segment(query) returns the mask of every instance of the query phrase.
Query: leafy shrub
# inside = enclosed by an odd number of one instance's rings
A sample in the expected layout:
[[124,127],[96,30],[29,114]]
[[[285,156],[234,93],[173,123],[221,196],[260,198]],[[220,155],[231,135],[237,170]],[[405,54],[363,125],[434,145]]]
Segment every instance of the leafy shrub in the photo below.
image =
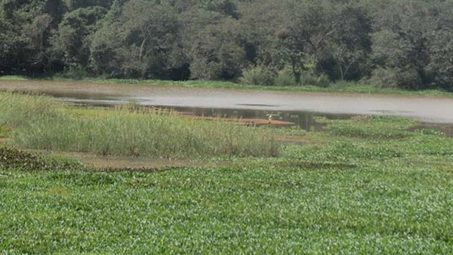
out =
[[383,88],[396,88],[416,89],[420,87],[422,83],[421,79],[419,75],[416,71],[412,69],[400,70],[385,68],[379,68],[374,70],[371,78],[370,83]]
[[77,65],[73,66],[71,66],[64,71],[61,75],[62,78],[65,78],[79,80],[89,77],[89,75],[88,71],[84,68]]
[[330,80],[328,76],[324,74],[313,74],[309,72],[304,72],[302,75],[301,83],[303,83],[300,85],[310,85],[322,87],[328,87],[330,84]]
[[398,83],[396,81],[396,74],[393,70],[384,68],[378,68],[374,70],[372,75],[369,81],[372,84],[378,87],[387,88],[394,88],[398,87]]
[[323,87],[329,86],[331,82],[328,76],[324,74],[315,74],[310,71],[306,71],[302,73],[301,78],[300,84],[297,83],[294,75],[291,69],[287,67],[284,68],[275,73],[268,68],[263,66],[256,66],[251,68],[244,71],[241,81],[243,83],[249,84],[266,85],[286,86],[309,85]]
[[269,68],[262,66],[258,65],[244,70],[241,78],[241,82],[246,84],[261,85],[274,85],[274,81],[276,76]]
[[294,75],[293,75],[291,70],[288,68],[284,68],[278,72],[274,82],[274,85],[279,86],[293,86],[297,85]]

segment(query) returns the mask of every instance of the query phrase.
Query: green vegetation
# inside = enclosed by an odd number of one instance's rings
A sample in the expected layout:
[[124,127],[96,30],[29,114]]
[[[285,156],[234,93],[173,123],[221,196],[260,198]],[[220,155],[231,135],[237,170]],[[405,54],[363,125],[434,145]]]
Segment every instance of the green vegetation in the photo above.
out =
[[8,130],[4,127],[0,126],[0,139],[3,138],[5,138],[7,136]]
[[28,80],[28,78],[24,76],[14,75],[6,75],[4,76],[0,76],[0,80],[15,81],[24,81]]
[[308,85],[306,86],[266,86],[251,84],[240,84],[231,82],[219,81],[176,81],[154,80],[114,79],[84,79],[84,81],[93,82],[99,84],[125,84],[136,85],[159,86],[177,86],[191,88],[212,88],[235,89],[255,90],[274,91],[308,92],[348,93],[379,94],[383,94],[413,96],[434,96],[451,97],[452,93],[444,90],[436,89],[412,90],[407,90],[396,88],[385,88],[353,82],[344,82],[332,83],[328,86],[321,87]]
[[[237,83],[225,81],[204,81],[200,80],[186,81],[151,80],[123,79],[83,78],[77,82],[83,82],[99,84],[116,84],[136,86],[182,87],[189,88],[218,88],[225,89],[248,90],[275,91],[303,92],[338,93],[350,93],[373,94],[401,95],[404,96],[419,96],[442,97],[453,97],[452,93],[448,91],[440,89],[406,90],[399,88],[395,88],[379,87],[363,83],[349,82],[343,82],[331,83],[327,86],[314,86],[310,85],[304,86],[272,86],[258,85],[243,83]],[[33,79],[33,81],[40,80],[51,81],[63,81],[76,82],[75,80],[71,78],[53,77],[48,77],[39,79]],[[24,77],[20,77],[0,76],[0,80],[11,81],[15,81],[28,80]]]
[[373,121],[369,121],[369,118],[356,117],[353,125],[351,125],[351,121],[348,120],[344,121],[336,120],[338,121],[332,121],[324,120],[325,123],[333,122],[336,124],[327,127],[328,131],[335,135],[342,136],[350,137],[382,139],[397,138],[404,138],[408,137],[413,134],[409,131],[410,127],[414,125],[413,121],[406,119],[393,119],[377,117],[373,117]]
[[0,124],[15,128],[11,135],[11,143],[24,148],[79,152],[90,152],[102,155],[113,155],[178,158],[221,156],[274,156],[278,154],[279,147],[273,136],[268,130],[244,127],[221,121],[198,121],[194,119],[185,118],[169,112],[161,111],[136,109],[133,105],[112,111],[108,110],[75,110],[58,103],[51,98],[7,93],[0,93]]
[[[248,127],[221,120],[196,120],[170,112],[129,105],[110,109],[72,107],[45,96],[0,92],[0,254],[184,254],[453,254],[453,139],[436,130],[417,128],[417,123],[407,119],[383,117],[358,117],[346,120],[319,119],[326,125],[323,131],[309,132],[303,130]],[[82,79],[92,82],[148,85],[317,92],[348,92],[451,96],[447,91],[453,91],[453,0],[388,0],[384,1],[288,0],[0,0],[0,80],[55,79]],[[127,165],[137,159],[169,162],[169,167],[144,168],[98,167],[74,158],[80,154]],[[187,162],[196,159],[196,166],[171,164],[176,161]]]
[[[154,173],[138,172],[96,172],[79,170],[30,172],[18,169],[0,167],[0,250],[7,253],[226,253],[261,253],[276,254],[300,253],[427,254],[451,254],[453,250],[452,222],[453,192],[453,139],[433,130],[408,130],[416,123],[398,118],[373,117],[339,121],[326,121],[328,127],[324,132],[303,133],[307,144],[286,146],[278,158],[235,159],[230,166],[211,168],[188,168]],[[286,130],[277,130],[280,135]]]
[[31,153],[15,149],[3,147],[0,147],[0,156],[2,157],[0,161],[0,169],[15,169],[31,171],[58,170],[64,171],[73,170],[83,170],[84,166],[81,162],[68,158],[57,156],[44,156]]
[[351,1],[323,0],[101,0],[94,1],[78,0],[0,0],[0,75],[27,75],[33,77],[45,77],[54,76],[79,79],[89,77],[132,79],[197,80],[216,80],[239,81],[268,86],[322,86],[341,81],[351,81],[369,84],[378,87],[408,89],[439,89],[452,90],[453,78],[453,45],[453,5],[451,1],[439,0],[398,0],[376,1],[363,0]]

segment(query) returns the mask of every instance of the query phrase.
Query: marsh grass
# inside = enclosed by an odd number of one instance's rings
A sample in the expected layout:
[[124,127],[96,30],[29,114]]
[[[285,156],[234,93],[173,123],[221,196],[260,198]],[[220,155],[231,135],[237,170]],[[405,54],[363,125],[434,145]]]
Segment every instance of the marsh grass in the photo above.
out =
[[0,126],[0,138],[5,138],[7,136],[8,132],[9,132],[7,128]]
[[27,126],[42,118],[55,118],[61,114],[62,104],[52,99],[47,97],[30,95],[19,93],[0,92],[0,126],[11,128],[14,128]]
[[448,137],[440,131],[429,129],[415,130],[416,122],[407,119],[392,117],[357,117],[347,120],[334,120],[318,119],[326,124],[325,130],[321,132],[308,133],[305,139],[312,142],[303,146],[292,146],[284,149],[281,156],[291,162],[298,161],[315,163],[320,162],[336,164],[348,164],[365,167],[382,162],[396,162],[406,164],[424,164],[428,165],[449,163],[453,162],[453,138]]
[[13,127],[15,131],[11,134],[12,143],[23,148],[95,153],[101,155],[138,156],[173,158],[201,157],[218,156],[236,156],[240,157],[257,156],[274,156],[278,155],[279,145],[274,140],[272,133],[268,130],[250,127],[243,127],[219,120],[209,121],[201,121],[184,118],[168,112],[147,112],[137,111],[135,106],[130,106],[113,110],[99,109],[84,110],[67,107],[47,97],[1,93],[0,124]]
[[[453,140],[439,132],[407,129],[414,122],[396,118],[373,117],[328,121],[325,131],[300,133],[290,130],[273,130],[277,134],[304,135],[309,144],[285,146],[278,158],[220,158],[234,163],[223,166],[186,167],[151,173],[133,171],[99,172],[77,170],[61,171],[22,171],[18,169],[0,167],[0,251],[13,254],[119,253],[156,254],[180,253],[239,254],[452,254],[453,248],[452,228],[453,184]],[[68,108],[63,111],[68,121],[104,121],[120,116],[121,121],[138,118],[141,126],[143,116],[150,114],[126,107],[114,110],[84,109]],[[222,122],[195,122],[190,125],[220,125],[211,127],[221,128]],[[173,117],[159,113],[156,118],[173,123]],[[182,124],[190,121],[177,118]]]
[[415,121],[407,119],[396,117],[366,116],[360,116],[351,119],[335,121],[324,119],[320,121],[329,126],[325,129],[334,135],[355,138],[389,139],[399,139],[406,138],[414,134],[408,130],[415,125]]

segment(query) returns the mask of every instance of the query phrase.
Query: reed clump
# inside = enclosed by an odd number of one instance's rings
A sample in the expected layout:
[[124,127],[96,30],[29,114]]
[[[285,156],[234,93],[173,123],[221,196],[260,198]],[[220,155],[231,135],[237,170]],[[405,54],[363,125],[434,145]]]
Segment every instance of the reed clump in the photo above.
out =
[[103,155],[158,157],[163,158],[179,158],[228,156],[247,157],[261,157],[276,156],[279,150],[279,146],[270,131],[258,128],[238,126],[221,120],[207,121],[196,120],[182,117],[167,111],[140,111],[134,110],[136,106],[117,108],[113,110],[105,109],[75,109],[56,102],[50,98],[40,96],[20,95],[9,93],[0,93],[0,97],[2,104],[0,110],[0,124],[14,127],[11,142],[23,148],[92,153]]

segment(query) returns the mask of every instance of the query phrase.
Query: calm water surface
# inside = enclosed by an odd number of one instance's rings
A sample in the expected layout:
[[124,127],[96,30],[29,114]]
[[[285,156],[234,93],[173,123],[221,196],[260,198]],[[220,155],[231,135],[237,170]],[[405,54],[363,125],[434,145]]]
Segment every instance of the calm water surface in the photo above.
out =
[[353,94],[289,93],[211,89],[193,89],[173,87],[154,87],[107,84],[99,85],[91,83],[71,82],[25,81],[0,81],[0,90],[31,92],[49,95],[69,103],[85,106],[102,106],[106,107],[131,103],[148,107],[160,107],[177,111],[185,115],[242,119],[272,120],[284,123],[285,127],[291,126],[298,127],[308,130],[319,130],[323,126],[316,121],[317,117],[325,117],[331,119],[343,119],[359,115],[384,115],[410,117],[419,120],[419,128],[429,128],[438,129],[453,137],[453,98],[412,97]]
[[[277,111],[263,110],[241,109],[215,108],[185,107],[151,106],[145,104],[144,107],[152,107],[175,111],[187,115],[203,117],[209,117],[235,119],[248,119],[269,120],[269,119],[287,122],[287,124],[280,127],[298,127],[308,131],[317,131],[322,130],[325,125],[316,120],[320,118],[335,119],[347,119],[358,115],[344,114],[330,114],[299,111]],[[106,96],[79,94],[81,95],[72,95],[69,98],[67,94],[52,94],[57,98],[65,102],[84,107],[111,107],[117,105],[121,105],[129,103],[140,103],[126,98],[110,97]],[[439,130],[453,138],[453,125],[449,124],[429,123],[420,122],[416,129],[434,129]]]
[[[184,115],[191,116],[236,119],[246,119],[269,120],[280,121],[286,123],[285,125],[281,125],[281,127],[298,127],[308,131],[313,131],[322,130],[324,125],[318,122],[317,119],[321,117],[329,119],[348,119],[354,115],[340,114],[327,114],[299,111],[278,111],[264,110],[242,109],[214,108],[188,107],[173,107],[154,105],[156,106],[145,105],[142,107],[151,107],[175,111]],[[130,103],[138,104],[132,100],[101,97],[86,97],[84,94],[82,98],[56,97],[65,102],[84,107],[108,107]]]

